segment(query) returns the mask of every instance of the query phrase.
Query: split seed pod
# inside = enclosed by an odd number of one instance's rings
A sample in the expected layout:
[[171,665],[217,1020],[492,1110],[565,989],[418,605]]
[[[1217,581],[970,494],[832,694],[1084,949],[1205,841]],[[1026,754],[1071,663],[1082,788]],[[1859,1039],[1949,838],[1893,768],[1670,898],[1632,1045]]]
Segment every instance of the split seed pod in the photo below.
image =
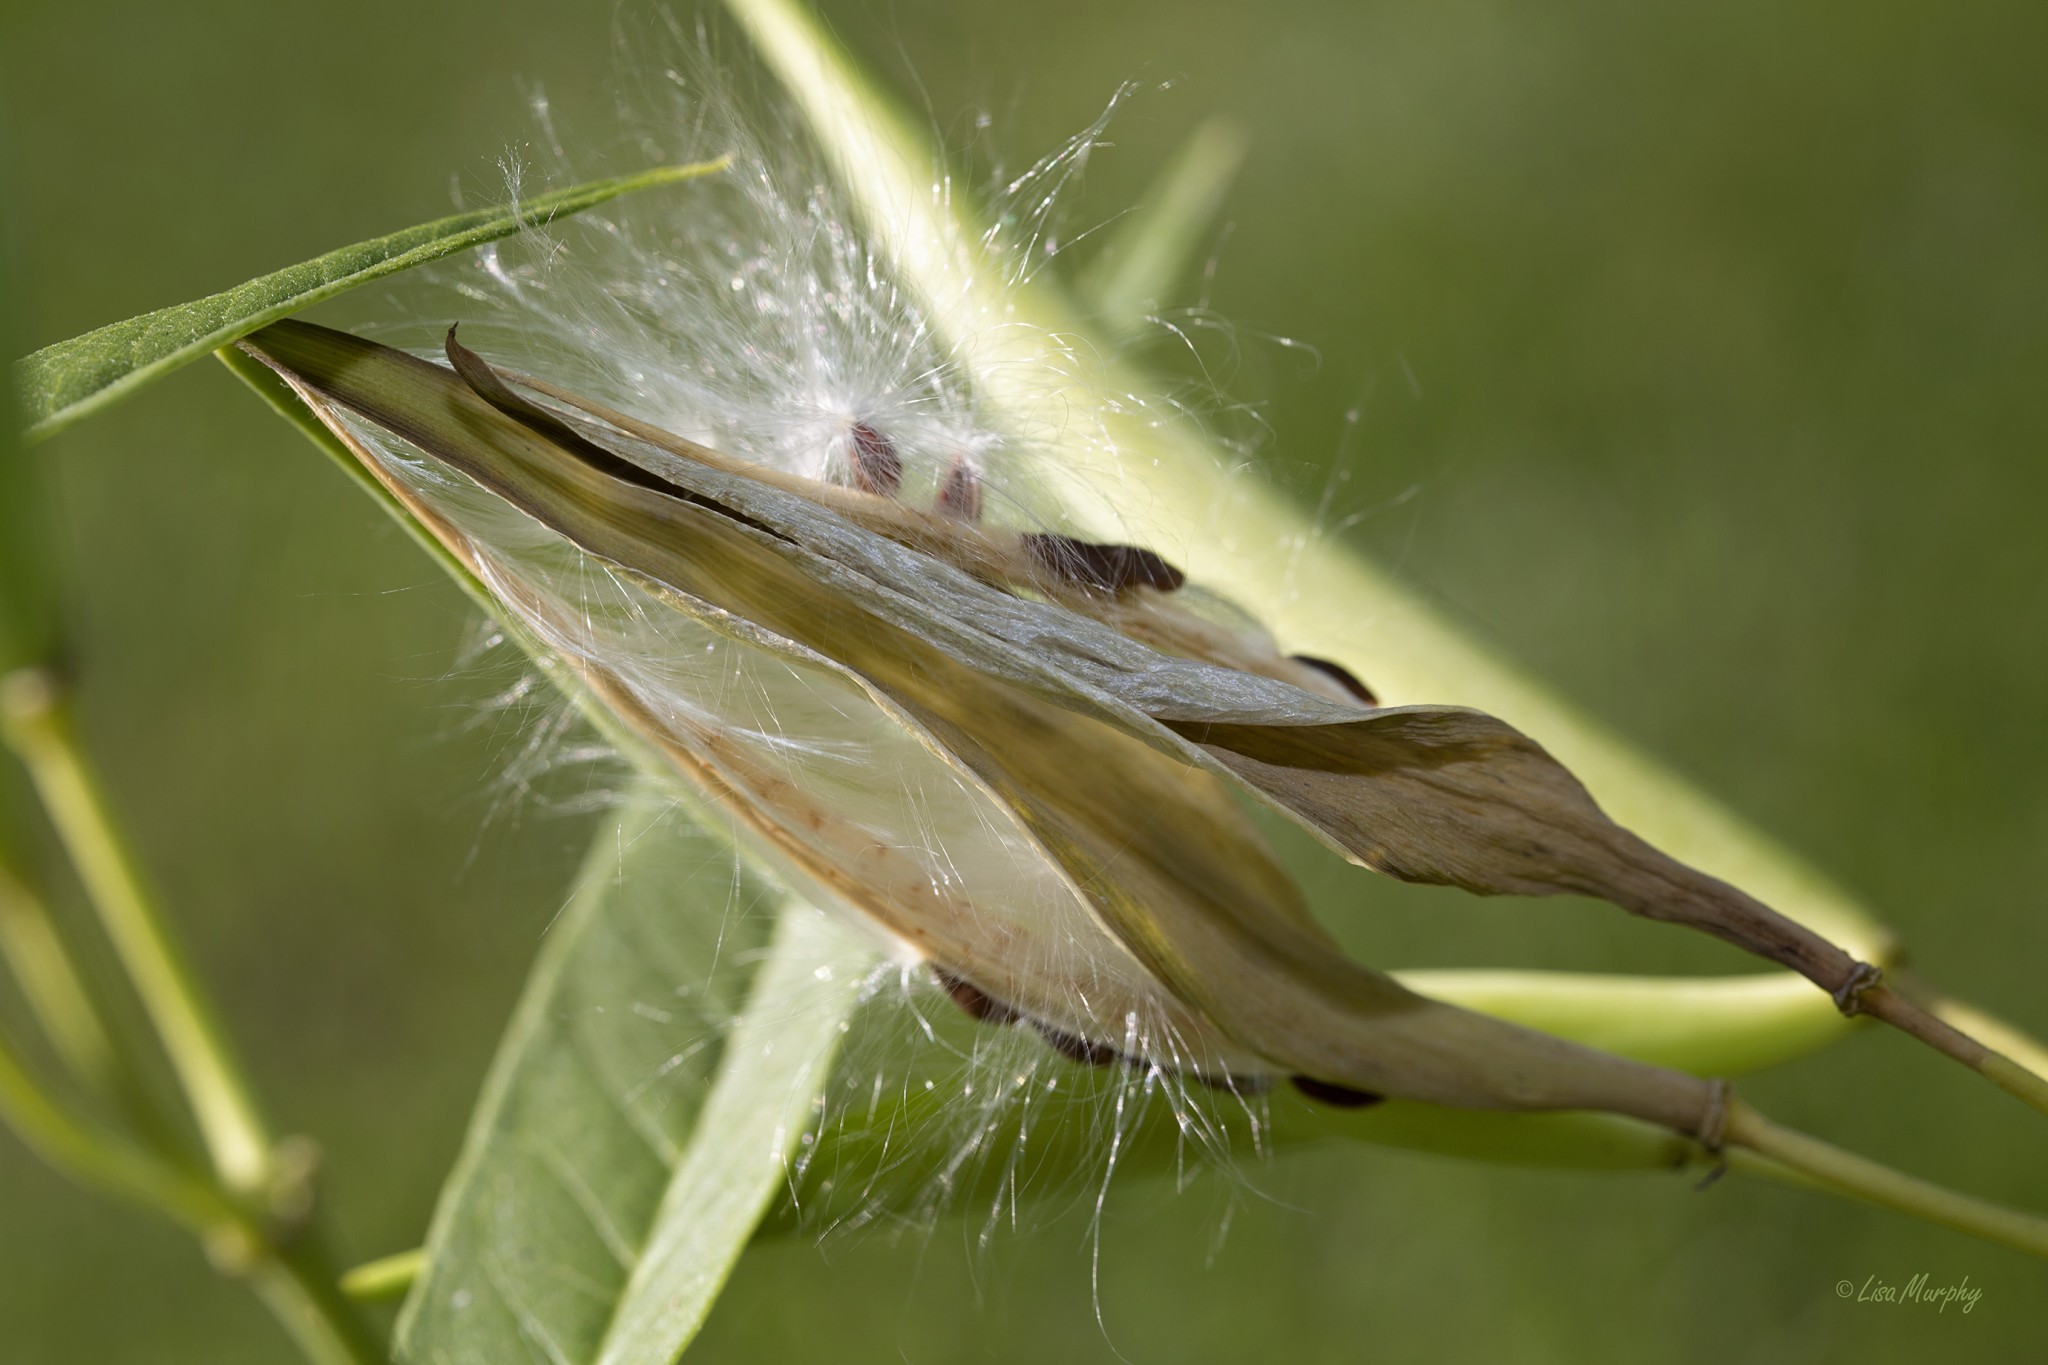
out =
[[[1234,802],[1233,788],[1274,806],[1359,863],[1397,877],[1487,893],[1596,895],[1655,918],[1686,919],[1773,958],[1852,981],[1854,959],[1736,891],[1661,854],[1607,820],[1577,781],[1530,739],[1493,717],[1456,707],[1379,707],[1341,664],[1290,658],[1177,603],[1180,574],[1148,550],[983,527],[953,504],[919,511],[873,475],[879,432],[856,448],[870,475],[841,488],[731,459],[540,382],[501,374],[449,336],[449,369],[339,332],[287,321],[243,344],[280,374],[364,464],[639,745],[684,777],[793,879],[855,909],[920,956],[985,1018],[1028,1019],[1071,1056],[1121,1056],[1234,1087],[1294,1076],[1314,1095],[1390,1095],[1487,1110],[1599,1109],[1634,1116],[1718,1144],[1727,1098],[1720,1084],[1609,1055],[1428,999],[1340,953]],[[686,648],[752,660],[751,713],[730,689],[676,683]],[[857,730],[861,739],[834,789],[833,743]]]

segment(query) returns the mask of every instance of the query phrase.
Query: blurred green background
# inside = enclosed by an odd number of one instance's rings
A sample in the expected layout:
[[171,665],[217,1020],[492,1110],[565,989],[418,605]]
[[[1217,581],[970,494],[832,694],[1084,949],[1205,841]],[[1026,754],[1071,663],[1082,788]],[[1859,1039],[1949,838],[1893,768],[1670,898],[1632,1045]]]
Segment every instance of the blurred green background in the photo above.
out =
[[[1229,201],[1209,302],[1239,327],[1231,394],[1263,405],[1278,473],[1313,496],[1335,460],[1351,536],[1592,710],[1850,884],[1905,932],[1926,974],[2043,1031],[2040,858],[2047,841],[2048,396],[2048,9],[2036,4],[1559,5],[902,0],[827,5],[839,34],[949,135],[984,112],[1016,161],[1085,125],[1121,80],[1145,82],[1090,168],[1082,219],[1126,206],[1195,123],[1224,112],[1248,130],[1253,157]],[[587,828],[542,804],[492,814],[518,734],[477,715],[508,675],[460,663],[471,613],[398,532],[226,375],[205,364],[48,444],[91,742],[282,1127],[319,1137],[343,1253],[352,1261],[417,1243],[491,1049]],[[2048,1352],[2048,1268],[1941,1231],[1775,1187],[1515,1173],[1369,1149],[1278,1160],[1234,1203],[1217,1182],[1113,1191],[1092,1293],[1087,1222],[1070,1217],[978,1250],[971,1231],[768,1245],[749,1254],[700,1347],[704,1360],[997,1360],[2016,1361]],[[505,0],[333,7],[213,0],[170,6],[7,0],[0,42],[27,341],[37,345],[447,210],[452,179],[488,199],[497,155],[531,137],[522,82],[595,127],[611,105],[612,7]],[[290,1350],[253,1300],[213,1276],[183,1235],[71,1188],[0,1136],[0,1359],[275,1361]],[[2048,1209],[2041,1131],[2013,1104],[1896,1038],[1869,1035],[1744,1087],[1781,1118],[1987,1195]],[[1734,966],[1729,956],[1581,906],[1552,909],[1404,897],[1359,939],[1384,963]],[[1969,1317],[1838,1301],[1835,1282],[1919,1274],[1984,1290]],[[395,314],[377,287],[319,315],[341,325]]]

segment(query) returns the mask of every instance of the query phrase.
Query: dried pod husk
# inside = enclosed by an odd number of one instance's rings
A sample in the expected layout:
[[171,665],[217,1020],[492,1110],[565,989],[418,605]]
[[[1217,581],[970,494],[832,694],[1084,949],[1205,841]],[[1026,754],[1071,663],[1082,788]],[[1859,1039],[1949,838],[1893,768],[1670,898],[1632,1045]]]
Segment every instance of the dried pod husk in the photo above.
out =
[[[705,450],[583,401],[631,457],[675,488],[699,483],[818,558],[806,562],[887,615],[904,600],[944,603],[937,613],[920,604],[890,617],[963,661],[1095,715],[1156,746],[1230,774],[1353,861],[1402,880],[1451,885],[1479,894],[1582,894],[1605,899],[1646,917],[1690,924],[1795,970],[1837,995],[1853,989],[1866,967],[1850,954],[1729,885],[1668,857],[1607,818],[1576,778],[1534,741],[1493,716],[1461,707],[1376,707],[1364,685],[1339,663],[1279,653],[1270,643],[1180,604],[1170,565],[1112,580],[1101,566],[1144,552],[1075,542],[1064,573],[1046,535],[1004,533],[928,516],[892,501],[841,494],[820,518],[800,478],[741,469]],[[587,440],[560,418],[510,392],[479,363],[468,373],[519,418],[552,426],[566,440]]]
[[[1253,671],[1165,653],[1115,626],[1143,618],[1154,635],[1201,640],[1207,628],[1164,607],[1171,581],[1155,572],[1127,583],[1056,580],[1025,539],[912,512],[851,489],[830,497],[598,421],[546,409],[451,343],[460,373],[342,334],[293,322],[253,336],[248,349],[278,370],[441,540],[467,561],[491,554],[365,447],[359,422],[406,442],[615,571],[644,601],[856,694],[1000,811],[1058,874],[1072,905],[1039,921],[992,912],[971,886],[935,895],[930,874],[845,823],[844,814],[708,724],[654,706],[593,647],[567,646],[582,684],[810,881],[863,911],[956,978],[1069,1036],[1216,1078],[1285,1073],[1355,1090],[1483,1109],[1609,1109],[1713,1140],[1725,1105],[1714,1083],[1594,1051],[1424,998],[1343,955],[1303,910],[1297,891],[1244,821],[1219,776],[1246,783],[1366,862],[1399,875],[1489,890],[1600,890],[1628,842],[1541,749],[1497,720],[1452,708],[1367,709],[1321,669],[1275,656]],[[489,564],[481,575],[513,612],[562,649],[575,622],[549,621],[545,598]]]

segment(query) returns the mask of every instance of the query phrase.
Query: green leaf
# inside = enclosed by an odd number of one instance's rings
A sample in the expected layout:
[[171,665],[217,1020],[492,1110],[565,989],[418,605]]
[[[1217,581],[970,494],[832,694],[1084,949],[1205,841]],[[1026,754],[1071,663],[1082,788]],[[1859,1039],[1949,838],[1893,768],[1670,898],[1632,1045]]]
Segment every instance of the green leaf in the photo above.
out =
[[16,374],[30,441],[41,439],[193,360],[271,322],[366,283],[596,206],[625,193],[686,180],[725,168],[723,160],[665,167],[577,186],[516,205],[458,215],[344,247],[205,298],[128,319],[39,350],[16,363]]
[[757,971],[744,1016],[735,1023],[694,1137],[664,1193],[655,1223],[606,1333],[599,1356],[604,1365],[674,1360],[701,1327],[731,1268],[779,1190],[791,1183],[790,1158],[812,1119],[812,1101],[824,1087],[831,1057],[872,955],[820,911],[793,903],[785,908],[767,958]]
[[[0,677],[16,669],[49,662],[54,651],[55,614],[50,548],[45,526],[48,511],[38,459],[20,439],[15,393],[0,384]],[[21,295],[12,220],[7,199],[0,198],[0,354],[12,354],[23,327],[17,312]],[[4,820],[9,799],[0,793],[0,820]]]
[[1205,234],[1209,233],[1246,153],[1246,137],[1234,122],[1218,117],[1203,122],[1147,190],[1141,203],[1118,229],[1076,288],[1108,331],[1121,337],[1136,331],[1186,273]]
[[426,1265],[397,1329],[401,1357],[418,1362],[667,1362],[694,1334],[777,1188],[786,1181],[783,1160],[803,1129],[868,958],[838,927],[739,870],[727,840],[694,830],[650,783],[602,825],[572,901],[552,927],[495,1063],[428,1239]]

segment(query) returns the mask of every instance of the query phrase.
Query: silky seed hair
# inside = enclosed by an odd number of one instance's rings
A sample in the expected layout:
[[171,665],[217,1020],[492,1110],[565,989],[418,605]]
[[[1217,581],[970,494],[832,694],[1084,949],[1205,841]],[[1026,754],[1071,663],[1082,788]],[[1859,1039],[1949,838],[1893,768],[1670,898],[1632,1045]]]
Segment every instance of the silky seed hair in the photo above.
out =
[[[1260,1150],[1271,1076],[1240,1073],[1181,1030],[1176,1009],[1123,947],[1106,938],[1007,809],[926,750],[841,677],[758,649],[679,614],[669,602],[365,422],[355,437],[475,546],[486,587],[516,614],[521,629],[564,660],[597,664],[620,679],[635,705],[800,784],[847,825],[992,922],[1030,925],[1048,960],[1033,965],[1075,992],[1070,1018],[1034,1015],[931,962],[910,943],[886,942],[864,1013],[793,1163],[792,1194],[821,1205],[820,1228],[923,1224],[974,1195],[984,1235],[1020,1215],[1033,1163],[1040,1135],[1078,1123],[1101,1156],[1098,1179],[1068,1193],[1096,1210],[1130,1135],[1163,1113],[1191,1176]],[[760,469],[894,501],[951,522],[1009,528],[1045,579],[1113,599],[1182,590],[1181,572],[1151,547],[1094,543],[1062,532],[1032,470],[1058,447],[997,426],[780,105],[682,39],[692,57],[635,82],[627,145],[636,162],[678,162],[730,155],[730,170],[680,189],[644,195],[480,249],[415,315],[460,320],[462,342],[499,364]],[[1102,120],[996,189],[987,265],[1015,283],[1058,250],[1062,196],[1101,139]],[[1302,685],[1371,704],[1369,691],[1341,664],[1313,658],[1289,666],[1261,630],[1221,603],[1201,611],[1249,657],[1292,667]],[[545,99],[533,100],[548,181],[600,173],[560,135]],[[1087,1037],[1077,1026],[1103,997],[1132,1000],[1120,1038]],[[867,1127],[907,1113],[915,1123],[878,1144]],[[505,164],[514,198],[537,177],[523,161]],[[599,752],[581,735],[559,742],[583,762]],[[1335,1104],[1367,1103],[1370,1095],[1304,1092]],[[677,907],[677,913],[733,913],[732,907]],[[526,751],[521,771],[547,762]],[[942,172],[931,192],[954,193]]]

